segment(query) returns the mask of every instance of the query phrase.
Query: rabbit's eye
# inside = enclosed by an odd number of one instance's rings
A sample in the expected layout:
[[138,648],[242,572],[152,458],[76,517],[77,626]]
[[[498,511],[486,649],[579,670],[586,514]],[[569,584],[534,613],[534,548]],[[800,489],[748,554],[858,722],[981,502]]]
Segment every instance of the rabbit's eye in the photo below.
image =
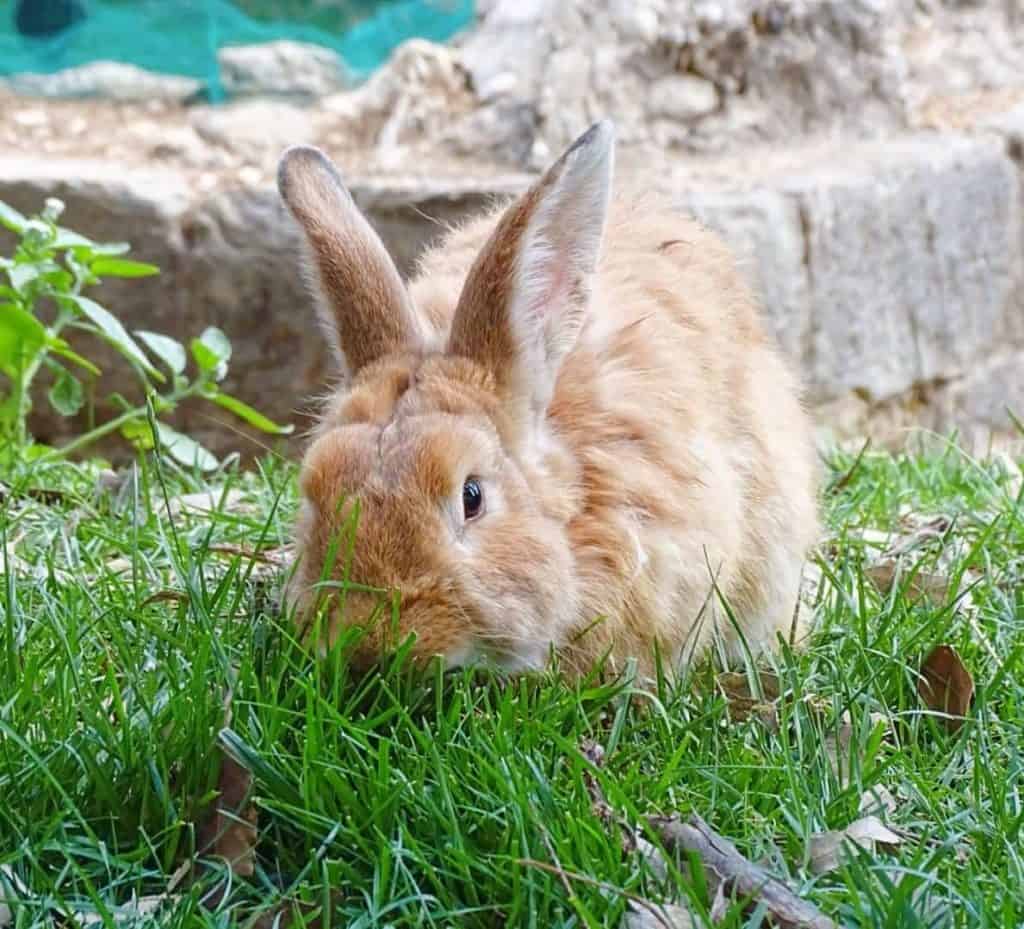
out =
[[483,505],[483,492],[477,479],[473,478],[468,478],[465,482],[463,488],[463,497],[464,519],[470,520],[476,517],[481,513]]

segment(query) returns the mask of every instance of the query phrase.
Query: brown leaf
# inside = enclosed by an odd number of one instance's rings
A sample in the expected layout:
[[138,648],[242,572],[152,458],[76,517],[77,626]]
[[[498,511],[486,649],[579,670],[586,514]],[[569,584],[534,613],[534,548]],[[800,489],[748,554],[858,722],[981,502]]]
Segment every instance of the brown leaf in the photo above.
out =
[[231,488],[225,492],[223,488],[211,488],[210,490],[180,496],[169,499],[166,512],[172,519],[188,511],[194,514],[207,514],[212,512],[227,513],[238,515],[252,515],[258,512],[258,508],[253,504],[246,501],[247,494],[239,488]]
[[839,868],[847,842],[873,854],[877,845],[893,847],[901,843],[901,838],[886,827],[877,816],[872,815],[860,819],[849,825],[846,829],[815,834],[810,837],[808,848],[809,867],[814,874],[823,874]]
[[931,710],[939,715],[948,732],[955,733],[960,729],[970,708],[974,692],[974,685],[972,677],[954,648],[950,645],[942,644],[935,647],[926,658],[922,665],[917,687],[922,702]]
[[197,844],[199,855],[211,855],[225,859],[233,874],[244,877],[252,876],[254,869],[254,851],[257,841],[257,810],[251,805],[252,774],[230,756],[224,755],[218,783],[218,798],[212,811],[200,829]]
[[221,554],[231,557],[238,557],[245,561],[253,561],[276,568],[282,568],[288,565],[294,552],[291,546],[280,546],[258,550],[245,546],[228,543],[209,545],[208,551],[212,553]]
[[677,904],[661,904],[647,903],[642,905],[631,900],[622,923],[622,929],[697,929],[702,924],[695,919],[690,910]]
[[945,514],[921,514],[908,510],[901,513],[901,525],[903,530],[891,544],[886,554],[891,557],[896,557],[926,545],[930,542],[944,537],[953,524],[953,520]]
[[756,687],[751,687],[752,680],[746,673],[736,672],[726,672],[718,675],[715,680],[716,686],[726,699],[730,721],[736,723],[745,721],[753,716],[758,719],[773,731],[777,731],[779,726],[775,704],[781,693],[780,683],[776,674],[766,671],[760,671],[756,677]]
[[898,806],[896,799],[890,791],[883,785],[876,785],[862,792],[859,803],[859,812],[866,815],[873,814],[885,818],[895,813]]
[[14,907],[10,904],[15,904],[22,900],[32,899],[33,895],[15,874],[12,868],[3,864],[0,868],[0,929],[6,929],[14,923]]
[[950,601],[951,581],[949,577],[943,574],[927,572],[922,570],[908,570],[909,578],[905,582],[901,576],[904,572],[900,562],[895,559],[887,559],[865,568],[864,573],[880,593],[884,595],[888,594],[896,584],[897,577],[900,577],[900,589],[910,602],[916,602],[923,599],[934,606],[943,607]]

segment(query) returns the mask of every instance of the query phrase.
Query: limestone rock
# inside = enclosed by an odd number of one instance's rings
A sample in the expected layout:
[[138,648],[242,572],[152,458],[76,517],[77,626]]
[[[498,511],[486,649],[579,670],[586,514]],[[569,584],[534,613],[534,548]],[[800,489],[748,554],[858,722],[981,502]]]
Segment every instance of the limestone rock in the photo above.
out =
[[250,152],[278,154],[290,145],[309,141],[314,135],[313,121],[309,111],[287,103],[261,99],[243,101],[217,106],[196,107],[190,115],[192,127],[197,135],[207,142],[242,155]]
[[698,119],[714,112],[718,105],[718,93],[713,83],[705,79],[690,75],[679,74],[662,77],[651,85],[648,100],[648,111],[652,116],[669,118],[684,121]]
[[812,308],[804,259],[804,247],[798,205],[780,191],[762,187],[754,189],[722,190],[686,190],[678,199],[678,206],[721,235],[735,251],[740,269],[762,301],[771,327],[783,350],[793,363],[800,366],[804,365],[806,344],[810,332]]
[[814,314],[807,367],[813,389],[822,400],[855,391],[875,399],[890,397],[919,384],[962,376],[995,348],[1008,316],[1020,309],[1015,305],[1021,246],[1020,180],[999,145],[965,138],[925,136],[870,145],[825,158],[784,181],[784,190],[798,202],[803,230],[810,299]]
[[154,73],[132,65],[111,61],[97,61],[84,65],[49,74],[21,73],[5,79],[8,89],[19,95],[52,98],[102,98],[119,101],[141,101],[162,100],[180,103],[196,98],[202,90],[201,82],[192,78]]
[[255,45],[226,46],[219,49],[217,56],[221,80],[225,90],[230,97],[269,96],[309,99],[323,97],[351,87],[352,79],[342,59],[331,49],[318,45],[287,40],[279,40]]
[[410,40],[397,48],[387,63],[362,86],[350,92],[334,95],[323,102],[320,124],[325,134],[340,148],[369,150],[378,166],[383,169],[394,166],[420,144],[429,145],[472,109],[473,98],[467,86],[466,76],[453,49],[420,40]]

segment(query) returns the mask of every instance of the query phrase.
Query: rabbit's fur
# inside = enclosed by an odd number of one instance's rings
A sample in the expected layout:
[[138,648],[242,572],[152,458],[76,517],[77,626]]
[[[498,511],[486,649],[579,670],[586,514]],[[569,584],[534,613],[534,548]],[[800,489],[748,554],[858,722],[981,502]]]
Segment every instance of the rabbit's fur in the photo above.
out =
[[[795,379],[766,333],[755,300],[718,237],[649,198],[611,193],[613,138],[609,123],[593,126],[521,199],[453,231],[421,260],[417,275],[407,288],[325,157],[310,148],[291,149],[281,160],[281,194],[306,233],[328,330],[343,364],[346,383],[327,404],[301,468],[302,509],[296,533],[300,558],[290,597],[306,617],[332,542],[357,499],[360,514],[349,566],[340,554],[334,574],[401,594],[397,628],[388,607],[362,646],[369,657],[413,631],[418,656],[442,655],[452,666],[484,659],[512,670],[542,666],[554,648],[564,669],[583,672],[606,653],[614,666],[633,656],[649,672],[656,656],[678,664],[703,651],[717,634],[733,656],[790,637],[805,556],[816,537],[816,455]],[[375,596],[352,591],[328,605],[330,635],[375,613]],[[466,521],[463,494],[467,478],[477,479],[484,499],[482,515]]]

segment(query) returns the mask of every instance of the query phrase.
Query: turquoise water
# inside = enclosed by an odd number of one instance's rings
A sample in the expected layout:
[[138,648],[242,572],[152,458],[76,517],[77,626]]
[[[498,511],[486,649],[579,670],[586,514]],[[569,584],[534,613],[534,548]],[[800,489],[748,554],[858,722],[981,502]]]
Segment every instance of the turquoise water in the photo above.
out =
[[285,20],[255,19],[229,0],[138,0],[134,2],[86,0],[87,17],[57,36],[43,39],[23,37],[14,29],[14,2],[0,0],[0,74],[27,72],[48,73],[98,60],[114,60],[161,72],[205,79],[213,97],[219,96],[215,49],[222,45],[246,44],[285,39],[316,43],[336,49],[354,73],[362,77],[376,69],[399,43],[415,36],[443,42],[472,22],[474,0],[395,0],[372,3],[362,0],[353,0],[348,16],[343,1],[330,5],[334,20],[351,24],[324,30],[323,4],[308,3],[308,15],[303,14],[303,4],[294,2],[290,6],[298,11]]

